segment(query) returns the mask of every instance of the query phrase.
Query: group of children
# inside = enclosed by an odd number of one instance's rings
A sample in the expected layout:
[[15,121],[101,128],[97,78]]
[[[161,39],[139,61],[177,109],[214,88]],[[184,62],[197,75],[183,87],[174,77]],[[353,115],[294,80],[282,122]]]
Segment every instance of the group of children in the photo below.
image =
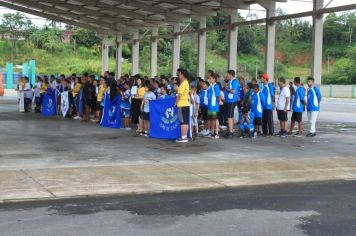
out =
[[[310,131],[307,136],[313,138],[316,134],[315,125],[320,107],[321,97],[320,90],[314,86],[314,79],[310,77],[307,79],[308,89],[303,88],[300,77],[294,78],[295,93],[292,100],[290,90],[284,78],[278,78],[278,85],[281,91],[277,97],[277,89],[274,84],[270,83],[268,75],[261,75],[259,84],[258,79],[253,79],[247,84],[244,78],[237,78],[234,70],[228,70],[225,79],[219,80],[219,75],[209,70],[207,80],[199,77],[189,81],[189,106],[190,122],[193,133],[197,136],[219,139],[220,130],[226,130],[224,137],[232,138],[238,130],[239,136],[269,136],[276,135],[274,131],[273,111],[277,109],[277,115],[280,122],[280,132],[276,134],[281,137],[293,134],[295,123],[298,123],[298,131],[296,135],[302,135],[302,122],[303,112],[307,109],[310,125]],[[64,91],[69,93],[69,111],[66,116],[77,120],[99,122],[103,113],[104,101],[104,94],[108,95],[113,101],[117,96],[121,96],[121,109],[124,129],[131,129],[132,125],[136,125],[136,132],[144,136],[149,136],[150,123],[150,101],[158,99],[178,98],[182,95],[180,91],[180,81],[177,77],[169,78],[163,76],[152,78],[143,78],[139,75],[132,76],[126,75],[116,80],[114,73],[106,72],[97,81],[95,76],[90,76],[86,73],[79,77],[73,74],[69,77],[62,75],[58,78],[54,76],[37,77],[36,83],[32,86],[27,77],[21,79],[18,86],[19,93],[24,93],[24,111],[31,111],[32,101],[36,104],[35,111],[40,112],[44,93],[48,92],[49,88],[56,92],[58,98]],[[57,113],[61,115],[61,98],[57,100]],[[293,111],[290,127],[288,133],[288,115],[289,111]]]

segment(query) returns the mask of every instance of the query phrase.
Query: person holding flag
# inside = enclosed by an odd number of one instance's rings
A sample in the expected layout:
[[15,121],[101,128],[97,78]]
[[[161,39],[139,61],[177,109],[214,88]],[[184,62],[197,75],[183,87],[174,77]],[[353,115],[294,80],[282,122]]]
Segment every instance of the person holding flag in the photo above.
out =
[[178,117],[180,122],[181,130],[181,138],[177,139],[176,142],[183,143],[189,142],[188,141],[188,135],[187,137],[189,121],[190,117],[189,113],[190,109],[190,105],[189,98],[190,88],[189,83],[187,79],[189,75],[187,70],[183,69],[178,69],[177,71],[177,75],[179,79],[180,83],[176,99],[176,105],[178,109]]

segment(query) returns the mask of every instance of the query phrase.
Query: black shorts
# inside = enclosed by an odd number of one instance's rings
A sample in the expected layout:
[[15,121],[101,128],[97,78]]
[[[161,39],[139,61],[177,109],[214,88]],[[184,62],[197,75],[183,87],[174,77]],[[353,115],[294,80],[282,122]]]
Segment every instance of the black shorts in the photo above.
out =
[[293,112],[291,119],[292,121],[297,122],[301,122],[302,120],[303,113],[301,112]]
[[189,123],[189,117],[190,107],[188,106],[184,107],[178,107],[178,118],[180,122],[181,125],[188,125]]
[[254,120],[254,125],[257,126],[261,126],[262,124],[262,118],[259,118],[255,117]]
[[208,115],[208,110],[207,106],[201,106],[200,109],[201,113],[201,117],[203,121],[207,121],[209,120]]
[[142,115],[143,120],[148,121],[150,120],[150,117],[149,112],[143,112]]
[[233,118],[234,116],[234,110],[236,106],[236,103],[226,103],[225,106],[225,113],[228,119],[229,118]]
[[287,121],[288,121],[288,113],[283,110],[277,110],[278,120],[280,121],[284,121],[282,122]]

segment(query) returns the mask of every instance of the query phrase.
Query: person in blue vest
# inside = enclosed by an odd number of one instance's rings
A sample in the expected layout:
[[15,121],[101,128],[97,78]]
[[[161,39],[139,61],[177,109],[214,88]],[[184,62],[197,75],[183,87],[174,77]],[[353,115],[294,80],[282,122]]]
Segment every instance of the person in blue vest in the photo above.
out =
[[227,83],[225,87],[225,89],[227,93],[225,97],[225,110],[227,117],[228,131],[226,135],[226,138],[232,138],[233,136],[234,122],[234,111],[238,101],[239,93],[239,81],[236,79],[234,70],[228,70],[226,75]]
[[238,125],[240,133],[241,133],[240,137],[242,137],[246,134],[252,136],[255,130],[255,128],[253,124],[254,122],[254,116],[252,112],[251,111],[250,113],[248,108],[243,108],[241,112],[242,112],[241,118],[239,121],[239,125]]
[[263,108],[262,125],[263,135],[273,136],[274,134],[273,109],[274,111],[275,105],[275,89],[271,83],[269,83],[269,77],[267,74],[263,74],[262,76],[261,74],[261,81],[263,85],[263,87],[262,92],[266,100],[265,105]]
[[202,81],[200,84],[199,99],[200,97],[200,114],[201,118],[204,122],[204,127],[199,134],[201,136],[205,136],[209,135],[210,131],[209,132],[210,126],[210,121],[208,117],[208,89],[210,85],[208,81]]
[[288,134],[292,136],[294,128],[296,121],[298,124],[298,131],[297,135],[300,136],[302,135],[302,118],[304,109],[304,105],[306,105],[305,96],[305,90],[303,86],[301,86],[301,81],[300,77],[295,77],[294,80],[294,84],[296,88],[292,105],[293,113],[292,115],[290,129]]
[[317,119],[320,109],[320,105],[322,98],[321,92],[320,91],[314,84],[315,81],[313,77],[308,77],[307,81],[308,87],[307,110],[308,118],[310,126],[310,131],[307,135],[307,137],[315,137],[316,135],[316,123]]
[[215,139],[219,139],[219,125],[218,116],[219,108],[219,104],[221,101],[221,92],[217,82],[218,75],[215,74],[215,73],[211,73],[210,72],[209,77],[210,86],[208,90],[208,117],[210,121],[210,134],[207,136]]
[[263,93],[261,91],[260,93],[260,88],[258,84],[255,84],[253,90],[253,92],[251,100],[251,110],[254,115],[254,120],[255,132],[257,132],[257,134],[259,137],[262,133],[262,124],[263,108],[265,105],[265,97]]

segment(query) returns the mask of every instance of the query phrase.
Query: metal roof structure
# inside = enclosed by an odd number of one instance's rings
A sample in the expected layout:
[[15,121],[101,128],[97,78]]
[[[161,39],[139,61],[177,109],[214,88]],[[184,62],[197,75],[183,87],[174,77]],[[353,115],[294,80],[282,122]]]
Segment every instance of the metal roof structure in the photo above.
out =
[[[146,0],[50,0],[0,0],[0,6],[20,11],[52,20],[89,29],[99,32],[111,33],[132,31],[143,28],[150,28],[170,24],[181,23],[191,18],[203,16],[212,16],[217,14],[217,12],[223,12],[228,13],[232,10],[241,9],[248,9],[251,4],[258,3],[263,4],[264,0]],[[280,2],[287,2],[287,0],[273,0]]]

